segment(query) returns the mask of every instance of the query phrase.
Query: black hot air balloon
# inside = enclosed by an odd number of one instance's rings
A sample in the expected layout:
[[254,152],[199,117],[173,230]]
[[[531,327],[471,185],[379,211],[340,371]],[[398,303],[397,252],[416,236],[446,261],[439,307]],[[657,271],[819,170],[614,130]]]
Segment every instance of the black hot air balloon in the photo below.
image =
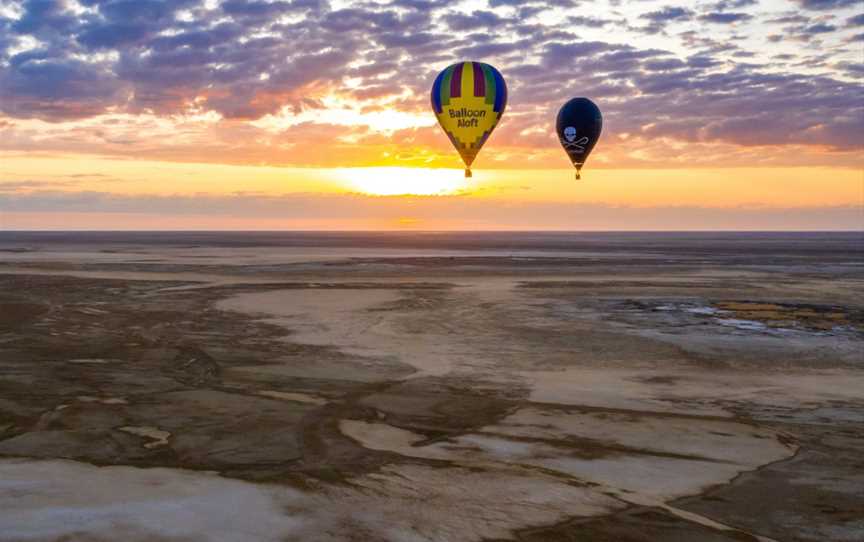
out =
[[570,100],[562,106],[557,117],[556,129],[560,141],[576,169],[576,180],[581,179],[580,171],[600,136],[602,128],[602,115],[596,104],[587,98],[579,97]]

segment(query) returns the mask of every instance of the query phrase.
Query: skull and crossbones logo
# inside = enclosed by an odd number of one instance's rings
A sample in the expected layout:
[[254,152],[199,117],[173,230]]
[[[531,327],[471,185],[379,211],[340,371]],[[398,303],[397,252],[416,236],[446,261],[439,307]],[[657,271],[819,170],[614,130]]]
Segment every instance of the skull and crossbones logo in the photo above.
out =
[[583,137],[576,141],[577,132],[574,126],[569,126],[564,129],[564,137],[565,141],[561,141],[568,152],[571,151],[579,153],[585,153],[585,146],[589,141],[588,137]]

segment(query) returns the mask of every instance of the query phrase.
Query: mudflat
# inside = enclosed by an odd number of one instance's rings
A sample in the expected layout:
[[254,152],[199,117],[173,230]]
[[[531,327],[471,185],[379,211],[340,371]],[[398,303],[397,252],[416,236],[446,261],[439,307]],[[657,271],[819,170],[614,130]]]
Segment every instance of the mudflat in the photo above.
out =
[[6,233],[0,233],[0,541],[98,540],[427,541],[861,541],[864,537],[864,241],[861,233],[161,233]]

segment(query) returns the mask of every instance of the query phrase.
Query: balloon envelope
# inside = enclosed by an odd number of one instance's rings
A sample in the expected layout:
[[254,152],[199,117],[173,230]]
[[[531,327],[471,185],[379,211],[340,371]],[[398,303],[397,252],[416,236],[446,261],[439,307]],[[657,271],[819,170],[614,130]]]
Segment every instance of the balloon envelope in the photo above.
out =
[[460,155],[466,166],[466,177],[471,175],[470,167],[479,151],[498,123],[505,109],[507,100],[507,89],[503,78],[498,70],[490,65],[481,62],[467,61],[451,65],[438,74],[433,85],[431,95],[432,106],[439,123]]
[[559,139],[561,143],[577,170],[576,178],[579,179],[581,169],[597,142],[602,130],[602,115],[596,104],[587,98],[579,97],[570,100],[562,106],[557,117],[556,128]]

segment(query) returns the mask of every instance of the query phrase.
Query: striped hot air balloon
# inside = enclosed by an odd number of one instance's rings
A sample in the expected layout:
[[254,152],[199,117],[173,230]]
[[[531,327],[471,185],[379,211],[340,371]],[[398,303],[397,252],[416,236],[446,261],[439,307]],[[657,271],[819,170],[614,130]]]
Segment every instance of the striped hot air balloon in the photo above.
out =
[[470,167],[479,151],[498,123],[505,110],[507,99],[507,91],[505,82],[499,71],[490,65],[481,62],[467,61],[451,65],[438,74],[433,85],[431,95],[432,106],[439,123],[466,164],[465,177],[471,177]]

